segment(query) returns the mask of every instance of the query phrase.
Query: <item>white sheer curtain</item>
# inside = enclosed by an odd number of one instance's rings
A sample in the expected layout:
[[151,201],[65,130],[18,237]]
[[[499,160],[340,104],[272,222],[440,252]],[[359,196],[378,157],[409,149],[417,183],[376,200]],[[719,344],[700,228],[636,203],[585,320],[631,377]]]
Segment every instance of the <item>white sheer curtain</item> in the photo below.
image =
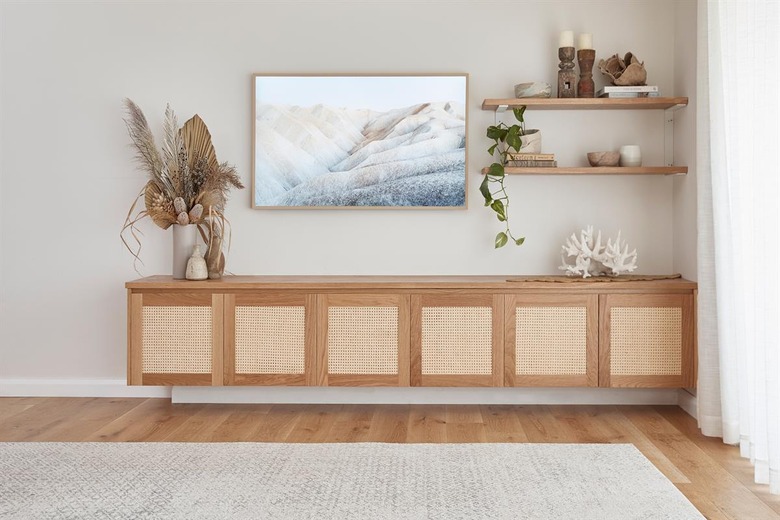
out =
[[699,323],[700,332],[699,409],[700,426],[706,435],[721,436],[727,444],[739,444],[742,455],[754,462],[756,482],[770,484],[770,492],[780,494],[780,278],[780,74],[780,0],[699,0],[699,151],[699,278],[700,290]]

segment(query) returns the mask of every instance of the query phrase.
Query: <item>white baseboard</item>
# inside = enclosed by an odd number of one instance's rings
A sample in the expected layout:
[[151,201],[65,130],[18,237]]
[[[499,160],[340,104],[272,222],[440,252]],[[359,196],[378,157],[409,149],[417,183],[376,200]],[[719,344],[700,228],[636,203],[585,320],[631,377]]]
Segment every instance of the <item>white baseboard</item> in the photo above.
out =
[[230,403],[387,404],[530,404],[550,405],[561,404],[606,405],[677,405],[696,418],[696,397],[684,390],[668,389],[558,388],[343,388],[281,387],[177,387],[127,386],[125,379],[0,379],[0,397],[92,397],[115,398],[171,398],[173,403]]
[[128,386],[125,379],[0,379],[0,397],[94,397],[117,398],[169,398],[171,394],[171,389],[167,387],[137,386]]
[[172,391],[172,403],[275,403],[342,404],[543,404],[634,405],[678,405],[678,390],[672,389],[555,388],[355,388],[337,387],[323,388],[301,387],[175,387]]
[[684,389],[680,389],[678,399],[678,406],[694,418],[698,420],[697,413],[697,397]]

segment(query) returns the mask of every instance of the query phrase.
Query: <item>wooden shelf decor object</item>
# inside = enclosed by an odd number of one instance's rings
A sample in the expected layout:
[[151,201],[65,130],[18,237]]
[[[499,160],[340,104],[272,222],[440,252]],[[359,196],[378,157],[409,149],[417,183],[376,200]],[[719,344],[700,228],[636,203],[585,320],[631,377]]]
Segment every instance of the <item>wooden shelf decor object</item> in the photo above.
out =
[[649,387],[687,388],[695,386],[695,282],[679,279],[640,281],[573,281],[563,283],[506,276],[329,276],[227,276],[220,280],[192,281],[174,280],[169,276],[153,276],[128,283],[128,385],[192,386],[196,385],[293,386],[502,386]]
[[[618,175],[661,175],[665,176],[676,175],[686,175],[688,172],[688,166],[654,167],[542,167],[517,167],[505,166],[505,174],[510,175],[609,175],[613,176]],[[480,171],[483,175],[487,174],[489,168],[484,168]]]
[[[673,165],[673,151],[669,143],[673,143],[674,120],[672,112],[688,105],[688,97],[646,97],[644,98],[525,98],[485,99],[482,104],[482,109],[499,113],[515,107],[525,106],[529,109],[546,110],[666,110],[667,114],[664,129],[664,140],[667,144],[664,154],[664,161],[669,166],[659,167],[583,167],[535,168],[505,167],[505,173],[512,175],[661,175],[665,176],[676,175],[686,175],[689,167]],[[486,174],[488,169],[483,167],[482,174]]]
[[525,106],[530,110],[624,110],[677,109],[688,105],[688,97],[647,97],[645,98],[529,98],[485,99],[482,104],[482,110],[504,111],[510,108]]

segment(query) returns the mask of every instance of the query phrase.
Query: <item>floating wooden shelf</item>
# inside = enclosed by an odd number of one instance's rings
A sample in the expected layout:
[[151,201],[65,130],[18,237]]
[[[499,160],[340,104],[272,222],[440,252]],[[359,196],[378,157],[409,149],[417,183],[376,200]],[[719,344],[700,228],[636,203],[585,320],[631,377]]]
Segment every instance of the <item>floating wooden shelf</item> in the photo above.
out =
[[[563,167],[559,168],[531,167],[515,167],[507,166],[505,169],[505,174],[512,175],[662,175],[666,176],[671,175],[686,175],[688,172],[688,166],[654,167]],[[484,176],[488,171],[488,168],[483,168],[481,172]]]
[[688,104],[688,97],[657,97],[653,98],[529,98],[519,99],[515,98],[503,99],[484,99],[482,106],[483,110],[503,111],[508,108],[517,107],[525,105],[528,109],[545,110],[597,110],[626,109],[630,110],[639,109],[662,109],[679,108]]

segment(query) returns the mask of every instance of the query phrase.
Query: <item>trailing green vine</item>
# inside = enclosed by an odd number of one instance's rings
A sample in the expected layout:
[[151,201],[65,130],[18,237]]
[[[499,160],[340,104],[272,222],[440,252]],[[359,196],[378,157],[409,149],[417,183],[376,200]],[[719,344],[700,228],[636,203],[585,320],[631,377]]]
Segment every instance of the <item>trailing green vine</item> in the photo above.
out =
[[510,229],[509,214],[510,199],[504,185],[505,175],[505,168],[510,153],[518,153],[522,145],[521,136],[525,135],[524,113],[527,106],[521,106],[512,110],[519,124],[509,126],[501,122],[496,125],[488,126],[486,136],[495,142],[486,150],[493,157],[497,150],[500,161],[491,164],[480,187],[480,191],[484,197],[486,207],[490,207],[496,214],[499,221],[505,223],[506,227],[504,231],[497,233],[495,240],[495,248],[501,248],[511,240],[518,246],[524,243],[525,237],[515,238]]

